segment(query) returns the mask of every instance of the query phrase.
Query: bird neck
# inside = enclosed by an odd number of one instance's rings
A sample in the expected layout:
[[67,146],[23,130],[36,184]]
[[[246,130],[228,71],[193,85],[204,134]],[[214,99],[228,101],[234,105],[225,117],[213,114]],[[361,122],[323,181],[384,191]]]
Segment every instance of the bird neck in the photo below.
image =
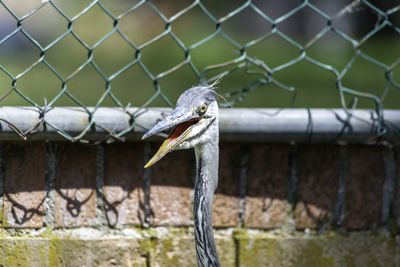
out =
[[210,192],[214,193],[218,183],[218,173],[219,155],[219,151],[218,140],[215,142],[210,142],[203,144],[195,146],[196,165],[197,169],[196,178],[196,183],[202,181],[206,182],[208,187],[211,189]]
[[213,142],[208,142],[204,144],[196,146],[195,150],[197,171],[195,184],[194,203],[194,216],[195,238],[198,266],[216,266],[220,266],[214,240],[212,225],[212,212],[214,192],[217,186],[218,180],[218,164],[219,158],[218,139]]

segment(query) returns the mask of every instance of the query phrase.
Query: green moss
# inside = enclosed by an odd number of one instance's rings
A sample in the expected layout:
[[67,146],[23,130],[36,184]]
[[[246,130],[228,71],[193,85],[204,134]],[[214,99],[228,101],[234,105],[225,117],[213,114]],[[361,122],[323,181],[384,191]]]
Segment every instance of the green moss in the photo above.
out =
[[[82,261],[89,261],[94,265],[104,264],[145,266],[148,257],[151,265],[174,266],[194,266],[196,262],[196,256],[193,235],[187,228],[172,228],[136,229],[142,237],[131,237],[125,238],[118,235],[111,239],[100,236],[92,238],[83,238],[69,234],[74,230],[56,231],[49,229],[38,232],[34,230],[10,230],[0,229],[0,265],[9,266],[29,266],[32,261],[41,266],[74,266],[82,265]],[[235,248],[239,248],[238,259],[241,266],[305,266],[309,267],[320,266],[334,267],[339,266],[394,266],[396,253],[396,241],[393,235],[362,233],[342,235],[335,232],[326,232],[321,235],[308,235],[298,232],[292,235],[282,232],[235,229],[232,236],[225,234],[216,234],[216,242],[222,266],[235,266]]]
[[[47,255],[46,242],[35,241],[28,242],[16,239],[3,239],[2,241],[0,255],[0,265],[9,266],[31,266],[31,263],[34,262],[39,266],[46,266],[47,260]],[[31,244],[35,242],[35,245]]]
[[7,226],[8,228],[7,216],[4,216],[4,208],[2,205],[0,211],[1,211],[1,215],[2,227],[6,228]]
[[305,236],[307,235],[289,236],[283,236],[280,234],[273,234],[260,232],[251,234],[240,232],[235,237],[239,245],[239,261],[241,265],[248,266],[305,266],[309,267],[318,266],[392,266],[395,264],[396,246],[395,240],[392,236],[365,234],[354,234],[346,236],[334,233],[327,233],[323,235]]
[[4,210],[3,205],[0,205],[0,223],[2,226],[3,222],[4,214]]

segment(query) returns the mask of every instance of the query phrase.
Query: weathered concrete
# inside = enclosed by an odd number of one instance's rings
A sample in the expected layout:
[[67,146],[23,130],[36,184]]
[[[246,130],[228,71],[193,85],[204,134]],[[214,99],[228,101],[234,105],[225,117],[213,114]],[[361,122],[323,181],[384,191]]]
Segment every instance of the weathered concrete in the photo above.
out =
[[22,227],[39,228],[43,226],[44,206],[43,204],[45,196],[44,190],[45,188],[45,147],[43,142],[29,143],[31,144],[15,143],[11,143],[7,146],[6,153],[5,179],[4,188],[4,206],[3,227],[13,227],[18,228]]
[[[150,229],[126,228],[117,230],[86,228],[62,230],[32,230],[4,231],[0,232],[0,266],[184,266],[195,266],[196,260],[193,232],[189,228],[177,227],[159,227]],[[329,232],[320,235],[297,232],[289,235],[275,231],[265,231],[238,229],[231,228],[224,230],[216,230],[216,244],[222,266],[287,266],[306,267],[322,266],[326,267],[357,266],[363,267],[374,266],[390,266],[399,267],[400,251],[400,238],[387,234],[356,233],[345,235]]]
[[143,144],[139,143],[120,143],[109,146],[105,146],[104,165],[104,206],[107,222],[110,226],[131,225],[139,225],[143,223],[144,219],[144,209],[143,174],[143,168],[144,164],[143,157]]
[[[194,159],[193,151],[175,151],[152,168],[143,170],[143,166],[159,144],[125,143],[93,146],[65,143],[47,145],[43,142],[33,142],[28,144],[14,143],[0,146],[0,244],[0,266],[195,266],[196,259],[193,235],[192,202],[193,197]],[[396,266],[400,261],[400,166],[400,158],[388,147],[373,145],[290,144],[231,143],[221,142],[220,149],[219,186],[215,196],[213,216],[217,246],[222,266]]]
[[383,161],[382,148],[377,146],[348,146],[349,156],[346,189],[346,195],[344,219],[345,228],[349,230],[373,229],[378,227],[382,216],[382,201],[383,187],[385,179],[385,169]]
[[14,236],[3,233],[0,243],[0,266],[90,266],[146,266],[147,262],[148,240],[137,234],[137,231],[122,231],[118,233],[109,233],[92,229],[79,229],[81,230],[61,231],[57,231],[53,232],[49,231],[42,232],[33,236],[25,232],[23,236]]
[[[194,239],[194,233],[175,229],[174,230],[162,228],[155,229],[155,231],[158,232],[157,237],[152,239],[150,244],[150,266],[158,267],[159,266],[179,266],[186,267],[196,266],[197,262],[196,257],[196,253]],[[221,266],[234,267],[236,262],[235,245],[234,241],[231,235],[232,231],[218,231],[215,236],[215,240]]]
[[340,163],[339,147],[335,145],[316,145],[312,146],[306,145],[300,145],[298,156],[298,184],[297,201],[295,211],[296,228],[304,229],[305,228],[315,228],[328,226],[332,223],[333,215],[338,187]]
[[244,266],[248,267],[255,266],[272,266],[318,267],[322,266],[326,267],[357,266],[361,267],[394,266],[398,266],[398,252],[395,238],[391,236],[379,235],[373,235],[370,233],[357,233],[346,236],[335,233],[312,236],[299,235],[289,236],[279,236],[269,233],[245,232],[236,236],[239,243],[239,266]]
[[55,201],[55,226],[60,228],[65,227],[91,226],[95,219],[96,177],[95,147],[66,143],[58,143],[56,149],[56,163],[55,184],[56,188]]
[[240,170],[240,162],[242,150],[240,143],[222,143],[220,146],[218,187],[215,193],[213,205],[213,223],[214,227],[234,227],[238,226],[239,210]]
[[[192,168],[193,151],[187,150],[183,150],[174,152],[174,157],[166,157],[151,168],[150,205],[150,210],[149,219],[151,225],[158,226],[187,226],[192,224],[191,192],[192,188],[191,174]],[[156,152],[159,146],[157,143],[153,148],[152,154]]]
[[287,194],[289,167],[289,145],[263,144],[251,144],[249,147],[249,160],[248,167],[246,200],[244,222],[244,227],[255,228],[274,228],[282,226],[288,218],[288,211],[290,207],[287,198]]

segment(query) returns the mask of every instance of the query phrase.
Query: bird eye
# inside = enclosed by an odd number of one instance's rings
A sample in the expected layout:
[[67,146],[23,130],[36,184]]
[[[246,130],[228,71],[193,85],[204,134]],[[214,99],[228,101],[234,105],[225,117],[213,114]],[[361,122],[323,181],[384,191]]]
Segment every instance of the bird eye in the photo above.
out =
[[206,112],[207,108],[207,104],[203,104],[203,105],[199,107],[198,111],[199,115],[202,115]]

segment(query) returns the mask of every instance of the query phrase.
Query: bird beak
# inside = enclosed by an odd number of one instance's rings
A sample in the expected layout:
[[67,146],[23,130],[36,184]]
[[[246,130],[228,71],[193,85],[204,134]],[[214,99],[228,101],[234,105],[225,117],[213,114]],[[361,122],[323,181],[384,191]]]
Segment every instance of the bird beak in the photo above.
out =
[[159,133],[164,130],[174,128],[168,137],[163,143],[156,153],[144,167],[145,168],[150,167],[164,157],[168,153],[181,143],[187,139],[193,127],[200,119],[199,117],[195,117],[191,114],[183,114],[179,111],[175,111],[169,115],[165,118],[159,122],[142,137],[142,140],[152,135]]

